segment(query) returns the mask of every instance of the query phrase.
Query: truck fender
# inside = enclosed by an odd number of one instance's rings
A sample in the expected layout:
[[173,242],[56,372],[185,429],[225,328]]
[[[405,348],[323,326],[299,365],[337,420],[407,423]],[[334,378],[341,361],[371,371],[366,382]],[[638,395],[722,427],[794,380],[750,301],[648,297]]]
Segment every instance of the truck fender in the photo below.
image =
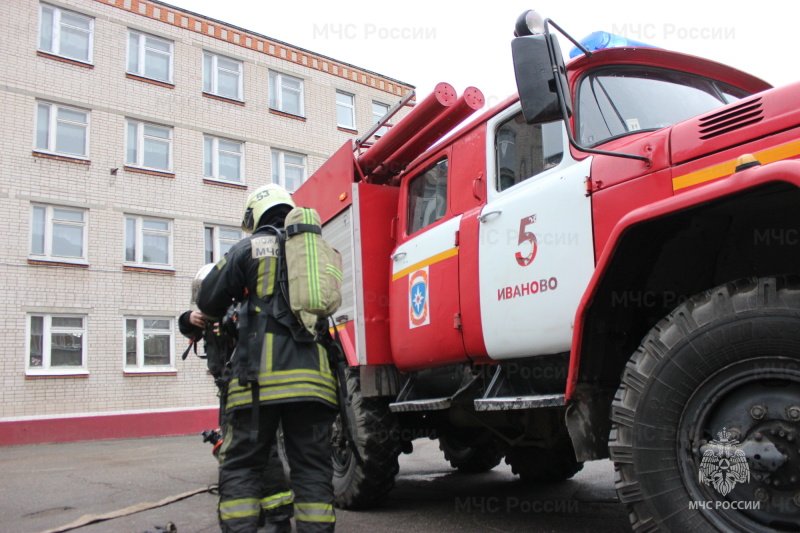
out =
[[764,165],[752,167],[708,184],[689,189],[678,194],[636,209],[624,216],[613,229],[598,261],[593,275],[576,311],[566,392],[566,401],[574,399],[579,382],[580,362],[585,350],[583,344],[585,323],[588,312],[592,305],[598,289],[615,260],[615,256],[629,231],[636,226],[682,211],[688,210],[735,194],[762,187],[771,183],[784,182],[800,188],[800,160],[783,160]]

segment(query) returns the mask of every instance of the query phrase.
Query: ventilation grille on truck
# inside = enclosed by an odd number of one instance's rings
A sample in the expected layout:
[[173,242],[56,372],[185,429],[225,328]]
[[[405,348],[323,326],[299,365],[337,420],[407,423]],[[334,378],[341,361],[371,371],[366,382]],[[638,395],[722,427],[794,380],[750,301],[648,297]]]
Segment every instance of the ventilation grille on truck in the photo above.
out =
[[704,140],[716,137],[730,132],[760,121],[763,117],[763,110],[760,96],[759,98],[745,102],[722,111],[705,116],[700,119],[700,139]]

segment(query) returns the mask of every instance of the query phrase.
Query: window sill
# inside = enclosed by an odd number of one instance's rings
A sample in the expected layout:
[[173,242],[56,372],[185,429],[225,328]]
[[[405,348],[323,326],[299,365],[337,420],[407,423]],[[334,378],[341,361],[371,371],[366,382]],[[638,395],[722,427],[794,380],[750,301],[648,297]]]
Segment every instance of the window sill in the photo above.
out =
[[94,69],[94,64],[88,63],[78,60],[71,59],[61,56],[46,52],[41,51],[37,51],[37,56],[46,58],[65,63],[89,69]]
[[123,265],[123,271],[131,272],[152,273],[157,274],[172,275],[176,274],[175,270],[169,267],[161,268],[153,267],[131,266]]
[[80,158],[76,156],[69,156],[53,154],[34,150],[32,153],[33,156],[39,158],[67,162],[84,165],[88,166],[91,165],[91,161],[87,159]]
[[246,102],[232,98],[216,95],[211,93],[203,92],[202,95],[207,98],[224,102],[232,103],[233,104],[244,107]]
[[358,134],[358,131],[356,130],[340,126],[337,126],[338,131],[356,135]]
[[51,266],[64,267],[82,268],[86,269],[90,266],[87,262],[79,261],[72,261],[42,258],[28,258],[27,263],[31,265]]
[[25,373],[25,379],[48,379],[71,378],[88,378],[89,374],[88,370],[80,369],[67,371],[65,370],[32,370],[28,369]]
[[123,369],[123,377],[141,377],[164,376],[177,376],[177,369],[170,367],[162,370],[152,369]]
[[125,165],[124,170],[126,171],[154,176],[157,176],[167,178],[175,178],[175,174],[171,172],[154,170],[150,170],[142,168],[129,166]]
[[272,114],[301,121],[306,123],[306,117],[301,116],[288,113],[270,108],[268,113]]
[[175,87],[174,83],[166,82],[130,73],[126,73],[126,78],[166,88],[172,89],[176,88]]
[[245,190],[247,189],[247,185],[233,182],[229,182],[217,180],[210,178],[204,178],[202,183],[217,186],[219,186]]

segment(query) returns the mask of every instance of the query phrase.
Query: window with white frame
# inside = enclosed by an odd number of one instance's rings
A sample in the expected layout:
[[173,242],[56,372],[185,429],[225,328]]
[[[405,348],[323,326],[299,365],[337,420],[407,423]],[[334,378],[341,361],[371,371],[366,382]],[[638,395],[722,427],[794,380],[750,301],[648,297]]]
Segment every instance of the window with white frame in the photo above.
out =
[[219,180],[242,183],[244,179],[243,156],[243,143],[232,141],[210,136],[204,136],[204,177]]
[[50,5],[42,3],[40,7],[39,42],[39,50],[63,57],[88,63],[92,63],[93,33],[93,18],[71,11],[66,10]]
[[85,158],[88,154],[89,124],[89,112],[82,110],[51,103],[37,102],[35,149],[39,151],[68,156]]
[[304,83],[302,79],[297,78],[273,71],[269,72],[270,108],[280,111],[299,116],[304,116]]
[[272,158],[272,182],[277,183],[289,191],[294,191],[298,189],[306,179],[306,155],[276,150],[272,150],[271,154]]
[[243,233],[241,229],[228,227],[216,226],[205,226],[204,231],[204,260],[205,264],[217,262],[226,255],[233,245],[243,238]]
[[126,124],[126,165],[162,171],[171,171],[172,165],[172,128],[127,119]]
[[168,83],[172,83],[173,45],[171,41],[149,35],[136,31],[130,30],[128,36],[127,72],[137,75]]
[[33,374],[86,373],[86,316],[77,315],[29,314],[27,324],[27,350],[26,373]]
[[341,91],[336,91],[337,125],[340,127],[355,130],[355,120],[354,95]]
[[173,319],[168,317],[125,317],[125,344],[124,367],[125,371],[145,371],[174,370],[173,331]]
[[[380,102],[372,101],[372,110],[373,124],[377,124],[389,111],[389,105]],[[381,136],[385,134],[388,130],[387,126],[383,126],[373,135],[377,136]]]
[[124,262],[130,266],[159,267],[170,267],[172,255],[172,224],[170,220],[128,215],[125,218],[125,253]]
[[243,100],[243,62],[231,59],[209,52],[203,52],[203,91],[215,95],[238,100]]
[[36,259],[54,260],[69,262],[86,262],[86,234],[87,210],[48,205],[32,205],[30,257]]

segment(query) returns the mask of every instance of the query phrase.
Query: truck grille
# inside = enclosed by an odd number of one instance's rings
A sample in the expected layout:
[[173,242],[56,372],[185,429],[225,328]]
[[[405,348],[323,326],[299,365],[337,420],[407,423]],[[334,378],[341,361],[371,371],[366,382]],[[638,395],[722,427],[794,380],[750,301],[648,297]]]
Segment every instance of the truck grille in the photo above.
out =
[[700,139],[704,140],[716,137],[744,127],[751,124],[761,121],[763,117],[763,112],[761,98],[759,97],[715,113],[700,118]]

